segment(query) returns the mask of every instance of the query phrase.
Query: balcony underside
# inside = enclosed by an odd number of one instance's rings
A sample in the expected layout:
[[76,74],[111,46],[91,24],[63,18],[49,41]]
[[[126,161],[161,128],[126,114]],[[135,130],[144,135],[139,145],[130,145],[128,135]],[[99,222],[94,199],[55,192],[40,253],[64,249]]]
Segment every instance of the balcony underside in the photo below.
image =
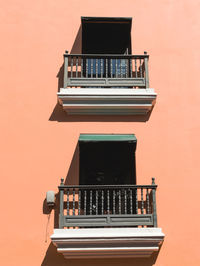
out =
[[154,91],[154,89],[145,89],[111,88],[62,88],[58,93],[58,97],[59,101],[63,108],[68,114],[77,115],[144,115],[148,113],[152,108],[155,103],[156,97],[157,95]]
[[57,251],[63,254],[65,258],[71,259],[72,258],[108,258],[127,257],[125,258],[134,257],[148,257],[152,255],[152,253],[158,251],[159,247],[162,242],[164,238],[161,228],[91,228],[89,229],[55,229],[54,233],[51,237],[53,244],[57,247]]

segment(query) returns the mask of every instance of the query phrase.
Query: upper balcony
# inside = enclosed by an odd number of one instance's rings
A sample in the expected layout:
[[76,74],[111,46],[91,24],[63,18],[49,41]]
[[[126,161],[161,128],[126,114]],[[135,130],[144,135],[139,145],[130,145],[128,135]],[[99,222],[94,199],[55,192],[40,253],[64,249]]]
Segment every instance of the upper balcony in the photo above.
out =
[[131,39],[130,35],[131,25],[131,18],[82,18],[82,54],[68,54],[68,50],[64,55],[64,82],[58,93],[58,98],[64,109],[69,114],[75,114],[82,115],[92,114],[96,115],[100,114],[117,115],[136,115],[147,114],[152,108],[155,103],[156,98],[156,94],[153,89],[149,87],[149,73],[148,64],[149,56],[145,51],[143,55],[132,55],[131,50]]

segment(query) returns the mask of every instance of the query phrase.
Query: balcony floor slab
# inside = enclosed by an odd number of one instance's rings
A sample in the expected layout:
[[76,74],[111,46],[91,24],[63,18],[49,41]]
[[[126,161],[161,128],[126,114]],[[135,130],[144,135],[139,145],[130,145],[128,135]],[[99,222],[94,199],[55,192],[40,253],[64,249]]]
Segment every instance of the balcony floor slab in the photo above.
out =
[[68,114],[83,115],[144,115],[148,113],[152,108],[155,103],[157,94],[154,91],[154,89],[138,89],[116,88],[62,88],[58,93],[58,97],[59,101],[63,108]]
[[63,254],[65,258],[97,258],[136,257],[148,257],[152,255],[152,253],[158,251],[159,247],[164,239],[164,235],[162,232],[161,228],[92,228],[88,229],[54,229],[54,233],[51,237],[53,244],[57,247],[57,251]]

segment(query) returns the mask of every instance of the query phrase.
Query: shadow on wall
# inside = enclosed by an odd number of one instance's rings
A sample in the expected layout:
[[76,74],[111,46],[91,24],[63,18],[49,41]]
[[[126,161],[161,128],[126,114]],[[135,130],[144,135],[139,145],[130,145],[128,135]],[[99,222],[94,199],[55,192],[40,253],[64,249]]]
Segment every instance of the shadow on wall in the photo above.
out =
[[[147,115],[121,116],[115,115],[117,116],[108,115],[110,116],[97,115],[91,116],[81,115],[68,115],[63,109],[61,105],[57,102],[52,113],[51,114],[49,118],[49,121],[67,122],[84,122],[82,121],[89,122],[144,122],[148,121],[151,114],[152,110]],[[73,54],[81,54],[82,52],[82,29],[81,24],[78,31],[70,53]],[[58,78],[58,85],[57,92],[59,92],[60,88],[63,88],[64,66],[64,64],[63,63],[60,68],[56,77]]]
[[67,265],[72,266],[103,266],[101,265],[108,266],[119,266],[123,265],[130,266],[151,266],[155,264],[157,257],[159,252],[152,255],[151,257],[147,258],[130,258],[124,259],[126,258],[108,259],[65,259],[63,255],[58,253],[56,247],[51,243],[46,253],[46,255],[41,265],[42,266],[62,266]]
[[[75,148],[71,163],[66,177],[64,181],[64,184],[67,185],[78,185],[79,183],[79,147],[78,142]],[[53,209],[48,207],[46,201],[46,199],[44,199],[43,204],[43,214],[48,215],[50,215],[53,211],[54,213],[54,228],[59,228],[59,204],[60,202],[59,197],[59,193],[56,193],[55,196],[55,205]],[[58,186],[60,185],[60,181],[58,178]]]

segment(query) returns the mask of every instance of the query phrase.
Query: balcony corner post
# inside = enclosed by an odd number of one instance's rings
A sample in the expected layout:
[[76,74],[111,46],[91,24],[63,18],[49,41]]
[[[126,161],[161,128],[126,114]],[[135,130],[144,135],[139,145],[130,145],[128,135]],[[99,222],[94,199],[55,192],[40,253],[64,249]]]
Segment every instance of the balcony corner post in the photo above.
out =
[[67,87],[68,79],[68,51],[65,51],[64,58],[64,74],[63,87],[66,88]]
[[[156,202],[156,188],[154,188],[156,187],[152,188],[152,194],[153,208],[153,221],[154,227],[157,227],[157,217]],[[155,185],[155,178],[152,178],[152,185]]]
[[[145,87],[148,88],[149,88],[149,77],[148,62],[148,57],[145,57],[144,59],[145,73]],[[144,55],[147,55],[147,53],[148,52],[144,51]]]
[[64,207],[64,188],[61,187],[64,186],[64,180],[65,179],[61,178],[61,183],[59,189],[60,199],[60,203],[59,218],[59,226],[60,230],[62,228],[64,228],[63,220],[64,218],[64,213],[63,215]]

